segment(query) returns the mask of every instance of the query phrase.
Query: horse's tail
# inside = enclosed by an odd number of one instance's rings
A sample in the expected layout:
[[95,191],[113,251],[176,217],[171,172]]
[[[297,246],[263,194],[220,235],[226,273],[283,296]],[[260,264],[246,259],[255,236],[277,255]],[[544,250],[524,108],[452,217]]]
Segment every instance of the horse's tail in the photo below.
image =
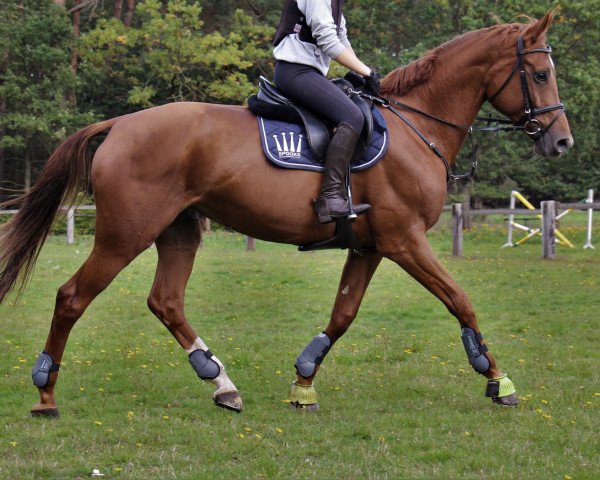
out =
[[61,206],[73,204],[79,190],[89,186],[91,166],[93,155],[89,146],[92,138],[112,127],[116,119],[111,119],[84,127],[68,138],[54,151],[33,187],[23,195],[0,204],[0,209],[18,206],[19,210],[11,220],[0,227],[0,304],[19,281],[18,297],[20,296],[32,271],[38,256]]

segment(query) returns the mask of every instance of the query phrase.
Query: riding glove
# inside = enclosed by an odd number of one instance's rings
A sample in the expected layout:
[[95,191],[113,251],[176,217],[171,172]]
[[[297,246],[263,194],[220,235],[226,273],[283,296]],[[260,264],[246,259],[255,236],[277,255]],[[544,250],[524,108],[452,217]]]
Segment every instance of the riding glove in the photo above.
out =
[[372,70],[370,75],[363,77],[365,82],[365,86],[364,88],[365,92],[377,97],[380,95],[380,75]]

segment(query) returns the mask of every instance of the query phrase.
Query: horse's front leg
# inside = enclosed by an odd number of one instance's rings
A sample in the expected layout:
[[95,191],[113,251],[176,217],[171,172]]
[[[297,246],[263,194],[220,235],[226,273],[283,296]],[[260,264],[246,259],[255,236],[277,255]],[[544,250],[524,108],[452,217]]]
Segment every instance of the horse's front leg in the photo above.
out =
[[297,379],[293,382],[290,393],[290,400],[293,406],[301,409],[316,410],[318,406],[316,393],[313,382],[315,376],[323,359],[333,345],[346,331],[356,316],[366,289],[382,258],[376,251],[355,252],[351,250],[348,254],[347,260],[342,274],[334,306],[329,323],[325,330],[314,338],[297,358],[295,365],[297,373]]
[[518,404],[517,396],[513,385],[509,378],[501,372],[494,357],[488,349],[477,323],[475,312],[471,303],[463,289],[451,278],[434,254],[424,234],[415,233],[392,245],[389,241],[389,237],[381,247],[383,255],[397,263],[412,276],[442,301],[448,309],[459,321],[461,328],[461,336],[469,362],[475,371],[483,375],[489,379],[486,391],[486,395],[491,397],[495,403],[510,406]]

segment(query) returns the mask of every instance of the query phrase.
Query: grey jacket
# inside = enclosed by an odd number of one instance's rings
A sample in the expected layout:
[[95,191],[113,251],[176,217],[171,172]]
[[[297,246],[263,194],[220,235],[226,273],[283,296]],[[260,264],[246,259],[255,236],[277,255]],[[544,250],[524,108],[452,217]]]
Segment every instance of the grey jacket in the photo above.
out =
[[323,75],[327,75],[330,65],[331,59],[335,59],[345,48],[351,48],[347,36],[346,22],[343,16],[340,23],[339,35],[333,18],[330,0],[297,0],[298,9],[306,16],[306,22],[311,29],[317,45],[301,41],[298,34],[291,34],[285,37],[273,50],[274,57],[279,60],[312,66],[319,70]]

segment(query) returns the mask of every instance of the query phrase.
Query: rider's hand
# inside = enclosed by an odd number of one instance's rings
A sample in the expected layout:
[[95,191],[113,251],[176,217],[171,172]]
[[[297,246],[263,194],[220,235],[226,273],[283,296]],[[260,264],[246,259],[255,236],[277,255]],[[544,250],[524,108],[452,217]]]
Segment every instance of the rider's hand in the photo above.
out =
[[380,75],[372,70],[370,75],[363,77],[365,81],[365,86],[364,88],[365,92],[377,97],[380,95]]
[[344,79],[350,82],[354,88],[356,88],[360,89],[364,87],[365,83],[365,78],[361,75],[354,71],[350,70],[351,71],[348,71],[344,77]]

